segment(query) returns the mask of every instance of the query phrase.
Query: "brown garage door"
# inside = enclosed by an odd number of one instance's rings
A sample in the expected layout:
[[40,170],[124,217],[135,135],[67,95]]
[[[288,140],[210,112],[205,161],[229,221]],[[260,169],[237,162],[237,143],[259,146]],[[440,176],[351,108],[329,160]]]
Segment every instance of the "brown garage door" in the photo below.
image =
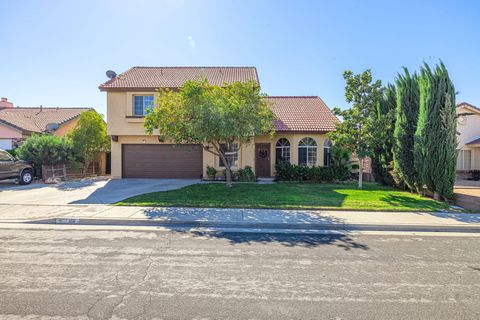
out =
[[122,144],[122,176],[125,178],[200,178],[202,175],[202,147],[199,145],[172,145],[168,144],[160,145],[130,144]]

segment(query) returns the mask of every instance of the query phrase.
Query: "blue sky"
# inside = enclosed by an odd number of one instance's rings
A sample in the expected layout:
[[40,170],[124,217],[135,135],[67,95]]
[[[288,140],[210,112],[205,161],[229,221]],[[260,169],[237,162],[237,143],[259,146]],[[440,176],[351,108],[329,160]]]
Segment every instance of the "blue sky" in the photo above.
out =
[[168,0],[160,1],[134,0],[30,1],[0,0],[1,25],[0,30],[0,96],[6,96],[18,106],[90,106],[105,114],[106,94],[98,91],[98,85],[106,80],[105,70],[112,69],[119,73],[133,66],[257,66],[263,91],[271,95],[320,95],[330,107],[346,107],[342,71],[349,69],[357,73],[371,67],[374,77],[386,82],[392,81],[403,65],[414,71],[424,62],[435,63],[440,59],[444,61],[459,93],[456,99],[480,106],[480,1],[284,1],[239,0],[235,1]]

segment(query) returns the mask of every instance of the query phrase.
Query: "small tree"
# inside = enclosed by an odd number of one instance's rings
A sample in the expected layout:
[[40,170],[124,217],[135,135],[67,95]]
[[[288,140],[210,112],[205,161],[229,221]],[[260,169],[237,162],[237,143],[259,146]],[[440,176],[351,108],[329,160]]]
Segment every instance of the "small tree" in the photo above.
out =
[[418,124],[415,135],[415,166],[421,181],[434,195],[435,199],[452,198],[456,172],[456,159],[457,154],[455,92],[453,84],[443,63],[439,64],[433,71],[426,63],[421,71],[419,84],[420,92],[420,107],[418,119]]
[[32,136],[25,140],[21,146],[15,150],[17,156],[21,159],[29,161],[33,164],[38,174],[40,174],[42,164],[43,165],[54,165],[68,162],[72,151],[72,147],[69,140],[55,136],[47,135],[39,135],[33,134]]
[[394,135],[395,144],[393,149],[395,174],[398,179],[397,183],[404,183],[411,191],[415,191],[419,188],[418,183],[419,178],[415,169],[414,158],[414,137],[417,126],[419,107],[420,102],[419,97],[418,76],[415,74],[411,75],[405,67],[404,70],[404,75],[399,74],[396,80],[397,95],[396,120]]
[[177,92],[166,89],[160,89],[154,108],[146,116],[144,125],[148,134],[152,134],[156,128],[165,139],[169,139],[178,144],[183,143],[202,144],[205,150],[221,158],[226,168],[226,185],[231,187],[234,144],[248,143],[255,136],[268,133],[273,134],[273,123],[274,115],[260,91],[259,85],[255,82],[236,82],[219,87],[208,84],[207,80],[193,81],[189,80]]
[[101,151],[107,151],[110,146],[110,140],[107,134],[106,125],[100,114],[92,110],[82,113],[74,129],[68,133],[68,138],[72,144],[74,156],[76,160],[82,162],[82,173],[86,174],[88,168]]
[[334,108],[333,112],[338,116],[342,117],[343,121],[336,125],[336,131],[330,133],[329,136],[334,142],[350,150],[357,155],[359,162],[359,175],[358,186],[361,190],[363,182],[363,165],[364,159],[372,154],[373,148],[375,119],[374,114],[382,95],[382,86],[380,80],[373,81],[370,69],[360,74],[355,75],[350,71],[345,71],[343,76],[346,81],[345,95],[347,103],[352,103],[351,109],[343,110],[338,108]]

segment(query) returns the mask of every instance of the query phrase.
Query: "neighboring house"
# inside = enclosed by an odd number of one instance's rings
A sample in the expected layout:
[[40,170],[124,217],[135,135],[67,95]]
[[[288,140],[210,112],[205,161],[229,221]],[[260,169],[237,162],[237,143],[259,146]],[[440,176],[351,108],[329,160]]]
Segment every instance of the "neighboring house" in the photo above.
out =
[[457,131],[459,132],[458,139],[458,148],[457,171],[460,176],[471,170],[480,170],[480,108],[474,106],[468,103],[463,102],[457,105],[456,110],[457,115],[459,115],[457,125]]
[[[39,107],[18,107],[14,108],[12,103],[8,105],[4,104],[0,105],[0,149],[13,149],[21,145],[22,141],[27,138],[33,133],[41,134],[48,133],[58,136],[64,136],[67,132],[73,128],[78,120],[81,113],[93,109],[89,108],[63,108],[55,107],[51,108]],[[7,101],[4,97],[1,102]]]
[[[134,67],[98,86],[100,90],[107,92],[107,118],[108,134],[112,137],[111,154],[111,173],[114,178],[198,178],[206,175],[206,166],[212,166],[219,170],[223,169],[220,159],[197,145],[174,145],[168,141],[164,141],[157,135],[147,135],[143,127],[144,116],[147,109],[153,107],[156,90],[160,87],[176,90],[187,80],[205,78],[213,85],[220,85],[237,81],[259,81],[256,69],[252,67]],[[250,144],[241,145],[234,157],[235,161],[233,170],[250,165],[258,177],[269,177],[273,175],[276,160],[287,160],[294,164],[313,165],[321,165],[328,164],[331,144],[325,134],[333,130],[337,119],[321,99],[316,96],[271,96],[267,98],[276,117],[274,124],[276,131],[272,139],[266,136],[256,136]]]

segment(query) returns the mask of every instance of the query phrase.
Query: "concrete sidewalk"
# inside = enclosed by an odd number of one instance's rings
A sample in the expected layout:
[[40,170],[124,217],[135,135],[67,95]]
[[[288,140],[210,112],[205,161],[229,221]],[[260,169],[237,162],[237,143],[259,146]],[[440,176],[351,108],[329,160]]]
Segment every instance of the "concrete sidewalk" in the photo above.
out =
[[340,230],[359,229],[366,230],[433,231],[440,230],[480,232],[480,214],[434,212],[373,212],[351,211],[305,210],[245,209],[192,208],[138,207],[95,205],[72,205],[54,206],[0,205],[0,223],[39,223],[62,224],[111,225],[149,225],[193,228],[198,227],[218,227],[307,229],[336,229]]

